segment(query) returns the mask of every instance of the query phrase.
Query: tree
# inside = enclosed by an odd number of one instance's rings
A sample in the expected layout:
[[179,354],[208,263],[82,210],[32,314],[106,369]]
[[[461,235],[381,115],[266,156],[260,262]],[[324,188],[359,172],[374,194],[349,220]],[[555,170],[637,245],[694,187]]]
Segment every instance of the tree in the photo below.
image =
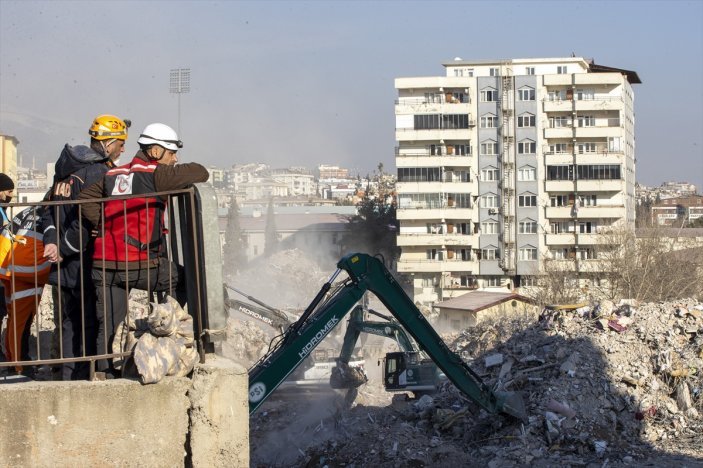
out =
[[357,214],[348,218],[347,231],[342,241],[343,247],[346,252],[357,251],[366,252],[372,254],[380,253],[388,262],[398,258],[399,250],[396,245],[396,236],[398,229],[398,223],[396,217],[396,206],[393,194],[393,187],[388,182],[383,172],[383,163],[378,164],[378,173],[373,175],[378,187],[378,192],[373,194],[369,183],[362,199],[357,205]]
[[233,274],[236,274],[246,266],[247,260],[246,249],[247,245],[246,240],[241,227],[240,218],[240,213],[236,198],[232,196],[232,201],[228,213],[227,226],[225,234],[225,245],[223,258],[224,262],[231,270]]
[[275,253],[278,249],[278,236],[275,218],[273,198],[271,198],[267,210],[265,232],[265,239],[264,256],[268,257]]

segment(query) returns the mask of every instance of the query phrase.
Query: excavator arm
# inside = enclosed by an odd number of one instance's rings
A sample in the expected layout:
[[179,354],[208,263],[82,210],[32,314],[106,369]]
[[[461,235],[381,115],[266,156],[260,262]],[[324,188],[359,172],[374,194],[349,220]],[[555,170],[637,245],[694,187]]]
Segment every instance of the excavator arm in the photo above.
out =
[[[365,254],[357,253],[345,256],[336,264],[338,268],[297,322],[288,328],[284,337],[272,351],[261,359],[249,372],[249,397],[250,413],[254,412],[263,402],[348,313],[368,290],[376,295],[404,328],[453,383],[467,396],[491,413],[503,412],[525,420],[526,415],[522,398],[516,393],[494,392],[454,353],[447,346],[379,259]],[[333,282],[342,270],[350,276],[322,303]]]

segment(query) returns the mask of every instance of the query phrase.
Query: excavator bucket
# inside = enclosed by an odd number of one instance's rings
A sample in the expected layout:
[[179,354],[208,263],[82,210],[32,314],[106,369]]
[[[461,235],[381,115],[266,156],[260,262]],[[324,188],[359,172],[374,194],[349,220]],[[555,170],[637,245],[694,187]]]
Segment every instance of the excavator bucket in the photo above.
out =
[[522,395],[520,393],[512,392],[496,392],[498,410],[503,413],[510,415],[526,423],[528,419],[527,413]]

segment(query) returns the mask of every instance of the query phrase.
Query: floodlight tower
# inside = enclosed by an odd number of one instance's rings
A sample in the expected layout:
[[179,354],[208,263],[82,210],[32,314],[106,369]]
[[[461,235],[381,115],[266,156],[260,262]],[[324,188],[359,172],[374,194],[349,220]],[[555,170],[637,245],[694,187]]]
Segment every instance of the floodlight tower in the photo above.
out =
[[170,93],[174,93],[177,94],[178,102],[178,126],[177,131],[180,139],[182,138],[181,131],[181,95],[190,92],[190,68],[170,69]]

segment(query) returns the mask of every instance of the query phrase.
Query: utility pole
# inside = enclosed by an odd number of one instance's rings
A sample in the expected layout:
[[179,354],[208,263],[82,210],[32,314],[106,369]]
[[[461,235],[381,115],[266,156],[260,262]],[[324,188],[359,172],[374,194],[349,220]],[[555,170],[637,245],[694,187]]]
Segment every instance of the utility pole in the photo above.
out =
[[177,130],[179,138],[182,139],[181,130],[181,95],[190,92],[190,68],[170,69],[170,93],[174,93],[177,94],[178,104],[178,126]]

